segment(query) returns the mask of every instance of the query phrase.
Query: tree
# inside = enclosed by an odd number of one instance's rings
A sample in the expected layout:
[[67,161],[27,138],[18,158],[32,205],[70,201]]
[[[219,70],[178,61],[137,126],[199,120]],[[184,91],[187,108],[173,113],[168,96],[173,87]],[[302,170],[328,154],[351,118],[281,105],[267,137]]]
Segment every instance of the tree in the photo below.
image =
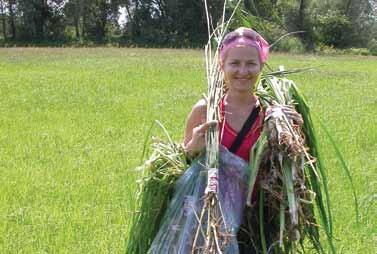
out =
[[373,11],[373,7],[372,3],[376,1],[364,0],[357,0],[359,1],[348,0],[347,4],[344,8],[344,13],[349,19],[352,25],[352,30],[349,35],[348,39],[350,43],[361,47],[366,47],[367,43],[373,38],[373,29],[376,22],[377,14]]
[[64,9],[64,14],[66,18],[67,25],[73,25],[75,30],[75,35],[76,39],[80,39],[83,35],[83,27],[82,23],[83,16],[84,6],[87,2],[84,0],[70,0],[65,4]]
[[[63,42],[75,39],[102,43],[119,37],[121,29],[118,23],[119,9],[124,8],[127,15],[127,19],[123,32],[125,41],[143,45],[175,46],[179,47],[192,46],[203,46],[207,39],[207,23],[203,0],[0,0],[0,32],[4,38],[8,37],[15,41],[59,41]],[[274,0],[244,0],[241,6],[248,14],[243,15],[233,26],[240,25],[251,26],[260,32],[271,42],[288,32],[304,29],[305,33],[297,35],[295,39],[290,36],[287,40],[293,39],[299,44],[304,43],[307,49],[314,48],[316,42],[342,47],[355,46],[365,47],[367,43],[377,36],[377,0],[288,0],[284,1]],[[222,12],[223,5],[225,0],[206,0],[212,17],[211,22],[215,25]]]
[[119,9],[120,1],[114,0],[110,1],[106,0],[98,0],[94,1],[84,0],[82,8],[82,34],[85,38],[99,42],[103,42],[106,38],[107,33],[110,26],[117,25],[117,20],[119,16]]
[[15,40],[16,38],[16,30],[15,19],[16,19],[15,15],[15,11],[14,11],[16,3],[15,0],[8,0],[8,6],[9,16],[9,20],[11,31],[11,36],[12,40]]
[[25,40],[43,40],[45,37],[45,25],[48,14],[49,15],[48,11],[47,0],[17,0],[17,9],[20,15],[20,39]]
[[[178,1],[174,0],[131,0],[122,2],[125,6],[129,17],[129,22],[126,27],[125,34],[127,38],[139,43],[146,44],[151,44],[173,46],[182,46],[203,45],[207,39],[207,29],[206,18],[204,10],[204,4],[202,0],[182,0]],[[209,7],[214,25],[220,16],[223,6],[224,0],[213,0],[208,2]]]
[[2,25],[3,37],[5,41],[7,38],[6,21],[5,6],[5,2],[2,0],[0,0],[0,12]]

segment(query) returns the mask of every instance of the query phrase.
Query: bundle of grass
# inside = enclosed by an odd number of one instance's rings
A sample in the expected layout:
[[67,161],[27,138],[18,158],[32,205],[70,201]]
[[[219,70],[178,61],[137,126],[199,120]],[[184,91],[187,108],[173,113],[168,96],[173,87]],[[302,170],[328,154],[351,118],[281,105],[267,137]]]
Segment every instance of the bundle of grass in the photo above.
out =
[[146,254],[160,226],[164,214],[171,197],[176,181],[188,167],[184,151],[181,145],[173,142],[171,138],[162,124],[157,121],[155,122],[162,128],[166,135],[166,140],[152,138],[151,148],[152,153],[142,166],[136,169],[142,174],[139,181],[140,187],[137,195],[136,204],[137,210],[133,212],[126,247],[126,253],[133,254]]
[[[318,253],[324,253],[324,249],[319,239],[319,230],[314,210],[315,204],[318,209],[320,220],[326,233],[330,249],[334,254],[335,250],[332,241],[331,213],[329,208],[326,176],[321,163],[312,122],[308,107],[303,97],[293,82],[285,77],[278,77],[266,74],[261,80],[257,88],[257,93],[266,111],[266,115],[263,133],[253,148],[250,155],[250,165],[251,176],[249,180],[249,190],[253,190],[258,174],[260,178],[259,184],[260,194],[258,209],[253,211],[259,214],[259,235],[252,234],[250,241],[256,242],[264,253],[271,252],[267,249],[266,238],[271,248],[275,248],[275,253],[296,253],[300,245],[303,252],[305,238],[309,240]],[[303,120],[302,127],[288,117],[290,109],[294,109],[301,114]],[[269,228],[268,233],[265,228],[266,218],[264,210],[268,212]],[[271,227],[272,223],[276,227]]]

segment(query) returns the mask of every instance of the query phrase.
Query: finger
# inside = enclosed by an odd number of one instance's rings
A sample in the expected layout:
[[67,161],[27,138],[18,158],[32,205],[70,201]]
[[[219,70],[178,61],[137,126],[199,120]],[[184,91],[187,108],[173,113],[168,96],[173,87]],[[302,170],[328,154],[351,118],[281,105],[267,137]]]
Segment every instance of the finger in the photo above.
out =
[[210,120],[212,121],[208,121],[207,124],[212,125],[214,125],[218,124],[218,120]]
[[285,113],[286,116],[290,118],[301,118],[301,115],[294,113]]
[[299,125],[302,125],[304,123],[302,117],[300,116],[296,116],[298,117],[293,117],[290,119],[294,120],[292,121]]
[[199,137],[204,137],[205,136],[205,132],[198,132],[197,135]]
[[195,127],[193,130],[194,135],[199,136],[203,136],[205,132],[205,129],[204,131],[202,125],[198,125],[200,126]]
[[208,128],[209,127],[204,124],[203,124],[201,125],[200,125],[195,128],[194,128],[193,132],[195,136],[200,137],[204,137],[206,132]]
[[288,111],[284,111],[284,114],[288,116],[297,117],[302,117],[300,116],[302,115],[297,112],[293,110],[286,110]]
[[297,113],[298,114],[294,109],[290,108],[283,108],[283,112],[286,113]]
[[205,123],[200,126],[200,131],[206,131],[209,127],[214,126],[219,122],[216,120],[212,120],[214,121],[209,121]]
[[294,120],[302,120],[302,119],[301,115],[295,114],[286,114],[287,118]]

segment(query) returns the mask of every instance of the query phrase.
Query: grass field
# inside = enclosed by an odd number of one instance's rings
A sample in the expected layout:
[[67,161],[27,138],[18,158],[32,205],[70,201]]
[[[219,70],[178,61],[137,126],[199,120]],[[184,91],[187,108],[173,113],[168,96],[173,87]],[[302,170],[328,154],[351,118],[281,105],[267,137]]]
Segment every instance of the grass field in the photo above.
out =
[[[133,170],[139,163],[146,133],[154,119],[159,119],[170,132],[176,141],[182,138],[185,119],[193,103],[205,92],[204,59],[202,52],[195,50],[124,49],[107,48],[85,49],[14,49],[0,49],[0,253],[124,253],[124,244],[135,196],[137,175]],[[324,137],[323,131],[319,131],[328,173],[334,221],[335,241],[338,253],[352,253],[372,254],[377,253],[377,86],[377,57],[339,56],[335,57],[299,56],[276,54],[271,57],[270,65],[276,67],[282,63],[286,68],[319,66],[317,70],[291,76],[306,95],[317,120],[324,121],[345,157],[352,174],[360,206],[360,223],[356,224],[351,190],[329,143]]]

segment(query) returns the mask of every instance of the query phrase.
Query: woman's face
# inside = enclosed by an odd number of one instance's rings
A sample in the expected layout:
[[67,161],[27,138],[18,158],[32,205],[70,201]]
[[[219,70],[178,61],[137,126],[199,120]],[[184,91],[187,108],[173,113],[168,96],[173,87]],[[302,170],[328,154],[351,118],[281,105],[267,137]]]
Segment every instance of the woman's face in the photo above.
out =
[[224,73],[224,77],[227,85],[229,89],[234,89],[238,91],[251,91],[258,78],[260,72],[262,67],[259,58],[259,53],[256,48],[247,46],[239,47],[232,48],[227,51],[225,56],[224,61],[221,66]]

